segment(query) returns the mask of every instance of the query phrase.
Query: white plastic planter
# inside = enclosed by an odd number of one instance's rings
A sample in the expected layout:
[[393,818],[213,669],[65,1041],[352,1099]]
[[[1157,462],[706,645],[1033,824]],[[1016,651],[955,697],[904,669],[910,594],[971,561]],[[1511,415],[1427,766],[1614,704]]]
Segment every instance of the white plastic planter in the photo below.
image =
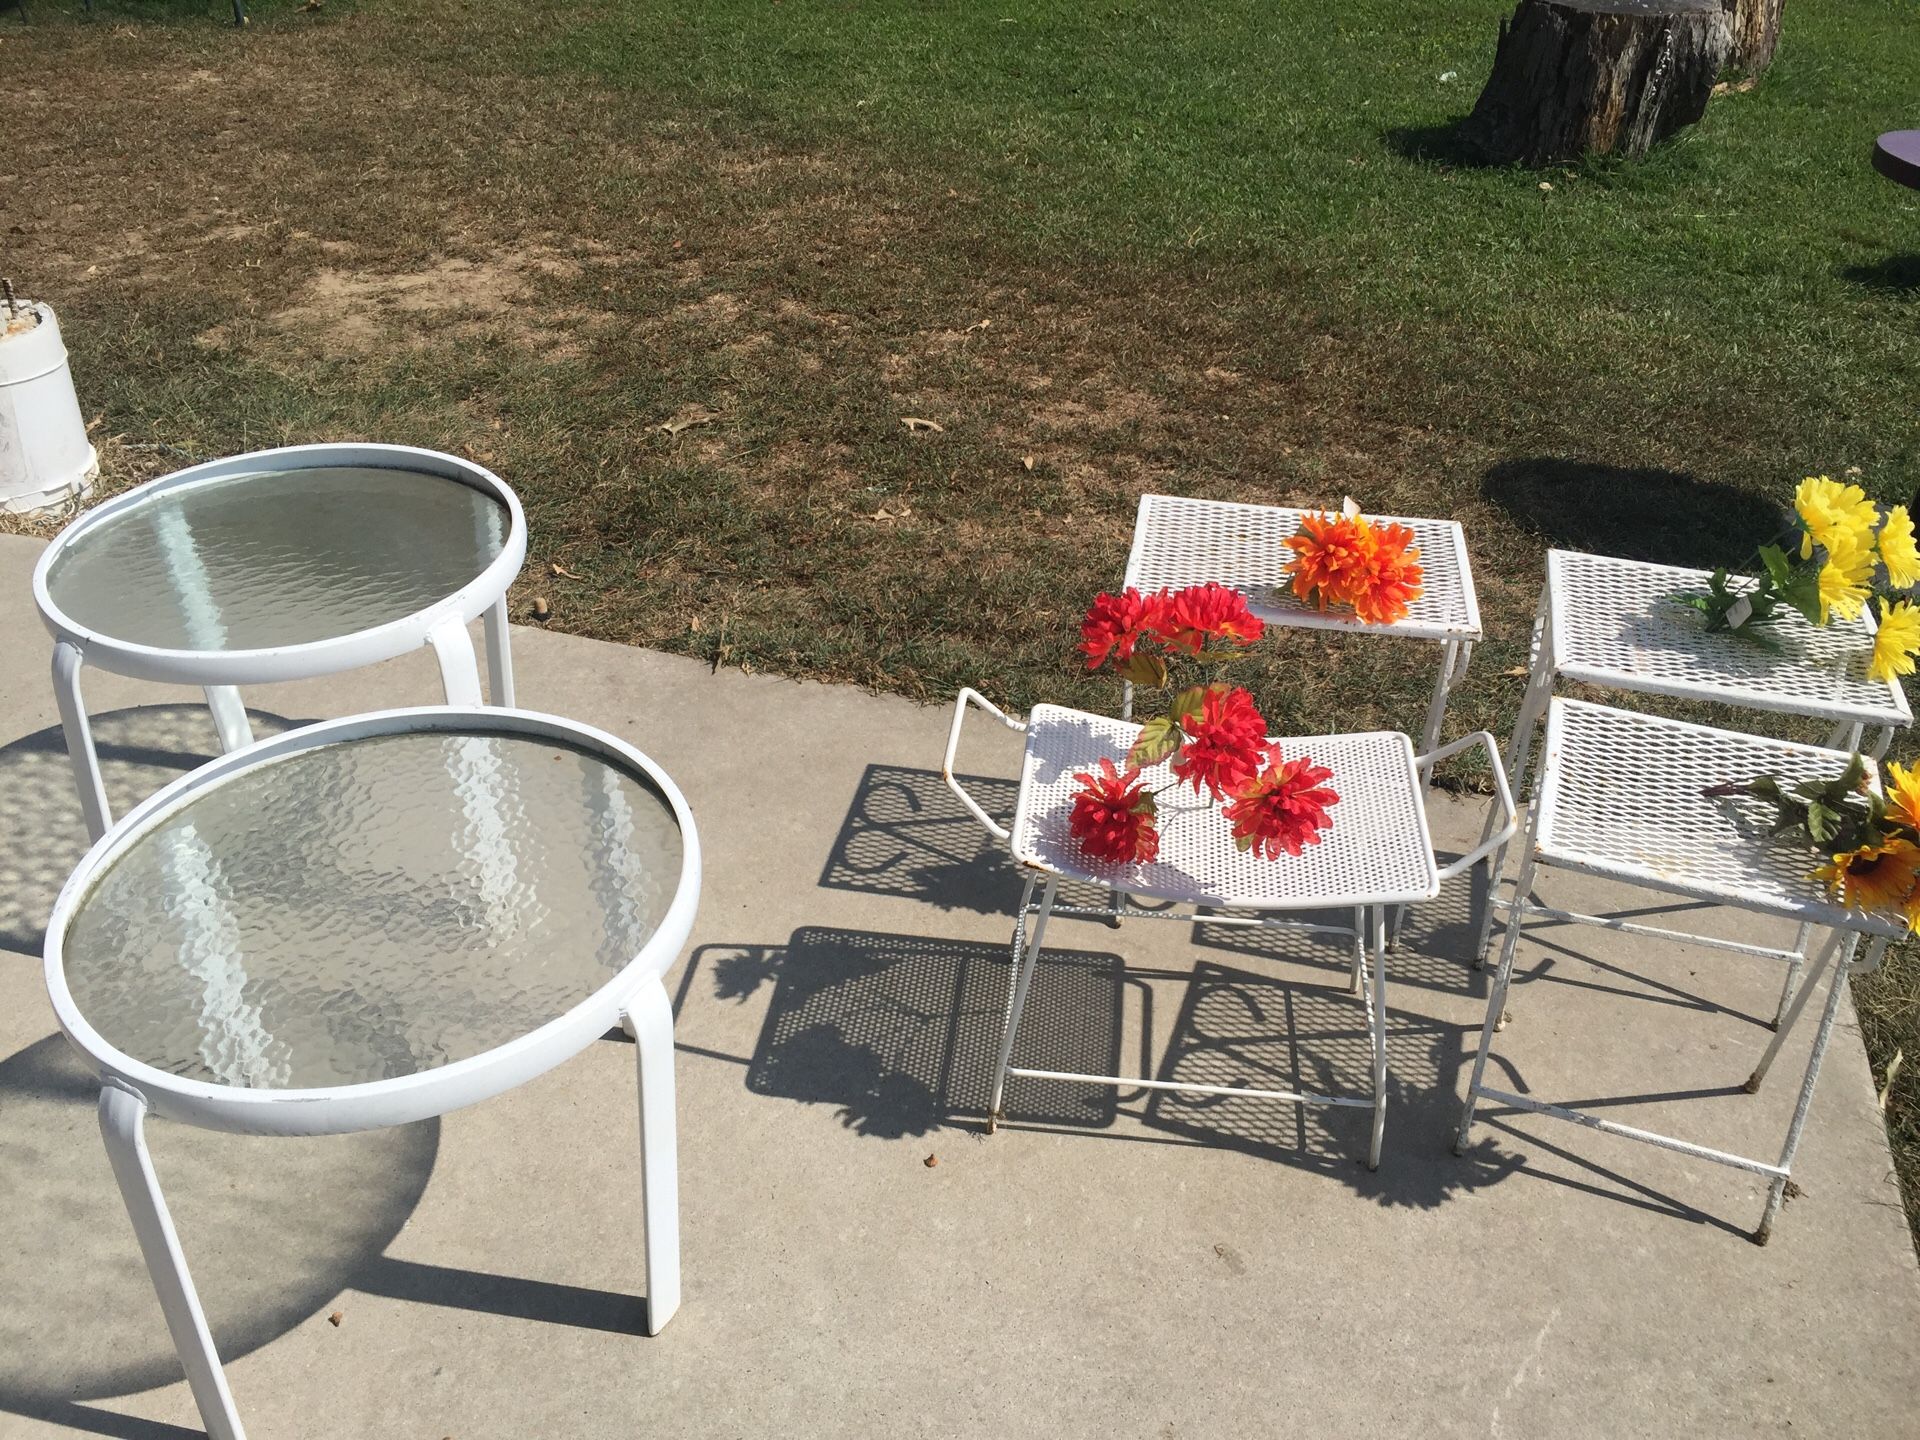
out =
[[20,310],[33,312],[39,323],[8,333],[6,309],[0,305],[0,512],[49,512],[89,493],[98,474],[98,457],[88,438],[69,369],[68,358],[53,311],[44,304],[22,302]]

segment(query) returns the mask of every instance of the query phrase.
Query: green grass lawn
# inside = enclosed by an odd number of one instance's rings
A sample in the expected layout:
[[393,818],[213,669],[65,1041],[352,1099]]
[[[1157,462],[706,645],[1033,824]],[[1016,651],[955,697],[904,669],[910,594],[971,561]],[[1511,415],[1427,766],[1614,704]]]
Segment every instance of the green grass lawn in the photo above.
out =
[[[1447,136],[1484,81],[1506,0],[971,5],[843,0],[436,1],[261,6],[244,34],[223,26],[219,0],[102,0],[96,12],[33,0],[28,26],[0,20],[8,145],[0,150],[0,266],[57,303],[115,484],[192,455],[353,434],[464,450],[507,475],[528,503],[535,558],[518,598],[549,597],[557,626],[739,664],[940,697],[969,682],[1008,702],[1111,700],[1074,668],[1071,630],[1088,596],[1120,578],[1137,494],[1150,490],[1456,516],[1467,524],[1488,631],[1454,725],[1509,725],[1545,546],[1555,543],[1686,563],[1740,563],[1800,475],[1848,471],[1889,502],[1920,488],[1920,198],[1870,173],[1872,136],[1920,121],[1920,28],[1905,0],[1790,0],[1779,59],[1757,88],[1714,100],[1703,123],[1642,161],[1514,171],[1459,164]],[[1254,688],[1284,729],[1418,723],[1429,657],[1392,644],[1304,638],[1271,652]],[[1876,1063],[1920,1049],[1912,956],[1861,990]],[[1895,1087],[1895,1145],[1920,1174],[1920,1062]]]

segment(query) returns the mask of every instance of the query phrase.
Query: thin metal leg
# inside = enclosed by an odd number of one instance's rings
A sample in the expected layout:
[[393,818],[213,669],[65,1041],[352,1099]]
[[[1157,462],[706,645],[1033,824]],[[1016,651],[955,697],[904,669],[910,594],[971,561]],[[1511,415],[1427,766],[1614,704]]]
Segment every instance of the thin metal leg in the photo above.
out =
[[55,644],[52,661],[52,682],[83,817],[91,840],[99,840],[111,823],[111,813],[106,798],[97,755],[79,682],[83,656],[79,648],[64,640]]
[[[1543,591],[1535,622],[1530,679],[1506,754],[1506,769],[1512,793],[1517,797],[1525,793],[1528,767],[1535,729],[1551,698],[1554,674],[1553,645],[1548,623],[1548,594]],[[1499,881],[1507,863],[1508,847],[1503,845],[1489,857],[1487,902],[1473,956],[1476,967],[1483,967],[1491,939]],[[1516,888],[1513,902],[1518,903],[1523,892]]]
[[211,1440],[244,1440],[244,1432],[144,1140],[145,1101],[141,1096],[111,1080],[100,1092],[99,1121],[108,1156],[194,1399]]
[[1363,993],[1363,979],[1367,938],[1367,908],[1356,906],[1353,911],[1354,925],[1353,953],[1350,982],[1350,993],[1357,995]]
[[1894,736],[1894,726],[1881,726],[1877,732],[1877,738],[1871,752],[1872,758],[1879,762],[1885,758]]
[[671,1004],[663,984],[656,977],[644,985],[621,1016],[625,1027],[636,1042],[642,1155],[648,1334],[658,1334],[675,1313],[681,1298],[673,1022]]
[[1811,951],[1810,947],[1814,926],[1803,922],[1797,929],[1794,947],[1795,955],[1789,962],[1775,1014],[1771,1022],[1771,1027],[1778,1032],[1794,994],[1807,958]]
[[[1027,995],[1043,941],[1045,927],[1054,905],[1058,881],[1057,876],[1048,875],[1031,935],[1028,939],[1024,957],[1019,957],[1019,972],[1009,1004],[1005,1030],[997,1062],[989,1103],[989,1133],[993,1132],[1002,1116],[1002,1104],[1010,1059]],[[1033,882],[1030,877],[1021,911],[1023,919],[1026,912],[1025,899],[1031,895]]]
[[253,743],[254,738],[243,700],[238,689],[231,686],[208,686],[203,689],[215,726],[222,753],[230,753]]
[[[1128,896],[1116,887],[1108,886],[1110,914],[1107,922],[1110,928],[1120,928],[1122,911],[1128,902]],[[1130,722],[1133,714],[1134,686],[1131,681],[1122,680],[1120,719],[1124,722]]]
[[508,598],[503,594],[486,612],[484,621],[489,689],[492,705],[510,708],[516,703],[510,649]]
[[1537,801],[1530,805],[1527,825],[1523,836],[1524,858],[1516,883],[1515,902],[1510,912],[1499,964],[1490,992],[1488,1005],[1454,1148],[1457,1154],[1463,1154],[1467,1146],[1478,1094],[1483,1078],[1493,1033],[1499,1028],[1505,1006],[1523,918],[1521,898],[1530,890],[1535,870],[1534,845],[1538,807]]
[[1812,967],[1776,1027],[1776,1031],[1744,1087],[1750,1093],[1756,1093],[1820,981],[1822,976],[1844,942],[1845,948],[1840,960],[1842,967],[1850,961],[1858,942],[1858,933],[1835,931],[1822,948]]
[[464,624],[453,619],[428,634],[428,642],[434,650],[441,672],[446,702],[451,705],[478,706],[482,704],[478,667],[471,640]]
[[[1825,1051],[1829,1043],[1844,991],[1848,961],[1844,960],[1835,969],[1830,982],[1829,993],[1779,1162],[1782,1171],[1789,1170],[1804,1128]],[[1783,1174],[1775,1177],[1770,1185],[1763,1217],[1753,1237],[1757,1243],[1766,1244],[1784,1199],[1788,1176]],[[1876,937],[1870,950],[1869,965],[1876,965],[1886,942]],[[1849,961],[1858,940],[1857,934],[1850,936],[1846,954]]]
[[1373,967],[1367,990],[1367,997],[1373,1047],[1373,1124],[1368,1164],[1369,1170],[1377,1170],[1381,1158],[1387,1102],[1386,1001],[1386,950],[1385,945],[1386,915],[1384,907],[1373,907]]
[[[1423,727],[1421,755],[1430,754],[1439,745],[1459,650],[1459,642],[1450,640],[1443,643],[1440,671]],[[1433,781],[1429,771],[1428,785]]]

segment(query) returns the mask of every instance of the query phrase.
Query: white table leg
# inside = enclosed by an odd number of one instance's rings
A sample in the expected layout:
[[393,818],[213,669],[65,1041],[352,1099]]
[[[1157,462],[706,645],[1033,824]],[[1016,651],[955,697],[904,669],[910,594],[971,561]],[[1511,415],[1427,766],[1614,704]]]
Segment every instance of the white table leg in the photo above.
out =
[[222,753],[230,753],[253,743],[254,738],[239,689],[231,686],[206,686],[203,690],[213,718]]
[[[1829,1043],[1844,991],[1844,982],[1850,960],[1859,938],[1856,933],[1848,936],[1845,955],[1831,977],[1828,998],[1810,1056],[1795,1110],[1778,1164],[1783,1171],[1790,1168],[1802,1134],[1825,1051]],[[1788,1177],[1784,1174],[1775,1177],[1770,1186],[1762,1219],[1752,1238],[1758,1243],[1766,1244],[1782,1204]],[[1868,967],[1877,966],[1886,941],[1877,937],[1870,948]]]
[[1756,1067],[1745,1084],[1748,1094],[1757,1092],[1791,1031],[1797,1023],[1811,996],[1844,940],[1845,948],[1840,961],[1842,967],[1850,961],[1858,942],[1858,933],[1834,931],[1820,952],[1811,969],[1776,1025],[1775,1032]]
[[[1525,788],[1535,730],[1551,699],[1555,665],[1550,624],[1550,593],[1543,589],[1536,613],[1532,635],[1528,684],[1505,758],[1508,783],[1516,800],[1527,792]],[[1487,902],[1473,954],[1475,967],[1483,966],[1490,941],[1499,882],[1504,870],[1509,847],[1502,846],[1489,858]],[[1517,904],[1522,893],[1517,888],[1513,897]]]
[[647,982],[629,1004],[621,1020],[636,1042],[642,1155],[648,1334],[659,1334],[680,1304],[680,1275],[673,1019],[671,1004],[663,984],[657,978]]
[[435,653],[441,672],[446,703],[458,706],[480,706],[482,701],[477,661],[465,626],[455,618],[432,631],[427,638]]
[[1523,861],[1516,881],[1515,898],[1503,941],[1500,960],[1491,989],[1485,1018],[1454,1147],[1456,1154],[1464,1154],[1467,1147],[1479,1089],[1483,1079],[1492,1036],[1504,1011],[1523,918],[1522,899],[1530,890],[1535,870],[1534,851],[1538,806],[1537,801],[1530,805],[1527,824],[1523,837]]
[[1386,991],[1386,952],[1385,939],[1387,915],[1384,907],[1372,907],[1372,940],[1373,962],[1367,993],[1373,1052],[1373,1121],[1368,1166],[1370,1170],[1377,1170],[1381,1159],[1387,1099],[1387,1066],[1385,1009]]
[[101,1091],[98,1117],[109,1158],[189,1385],[211,1440],[244,1440],[244,1433],[144,1140],[145,1101],[140,1095],[111,1081]]
[[1357,995],[1363,994],[1363,985],[1368,912],[1366,907],[1356,906],[1353,911],[1354,925],[1353,954],[1350,981],[1350,993]]
[[516,703],[510,649],[508,603],[504,593],[487,611],[484,618],[488,677],[491,702],[494,706],[510,708]]
[[[1014,959],[1018,967],[1017,979],[1010,997],[1007,1017],[990,1096],[988,1126],[989,1134],[995,1130],[1001,1116],[1003,1096],[1011,1054],[1030,985],[1041,948],[1046,924],[1054,905],[1058,882],[1058,876],[1049,873],[1031,935],[1024,946],[1025,955],[1015,954]],[[1016,925],[1016,944],[1020,937],[1026,913],[1026,901],[1031,897],[1034,881],[1029,876]]]
[[1771,1022],[1771,1027],[1778,1032],[1793,997],[1807,958],[1811,952],[1810,946],[1815,927],[1804,922],[1797,928],[1794,947],[1795,955],[1789,962],[1775,1014]]
[[[1440,670],[1422,732],[1421,755],[1429,754],[1439,746],[1451,689],[1456,679],[1455,670],[1459,660],[1460,642],[1449,639],[1443,643]],[[1428,777],[1428,785],[1432,783],[1431,771]]]
[[55,644],[52,662],[52,682],[80,803],[90,840],[99,840],[112,822],[79,680],[83,658],[80,649],[64,639]]

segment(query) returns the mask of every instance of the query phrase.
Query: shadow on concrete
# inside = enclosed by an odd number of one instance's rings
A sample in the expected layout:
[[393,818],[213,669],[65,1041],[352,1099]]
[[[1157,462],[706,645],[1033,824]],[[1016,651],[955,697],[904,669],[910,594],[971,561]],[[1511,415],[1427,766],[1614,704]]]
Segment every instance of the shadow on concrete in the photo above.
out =
[[[0,1061],[0,1172],[29,1189],[9,1211],[6,1246],[0,1246],[0,1410],[133,1440],[187,1433],[77,1403],[178,1382],[182,1373],[104,1152],[96,1123],[98,1084],[64,1037],[56,1033]],[[220,1353],[229,1362],[265,1345],[316,1313],[378,1258],[413,1211],[434,1167],[439,1131],[437,1121],[353,1135],[295,1140],[234,1136],[156,1120],[147,1126],[151,1150]]]
[[1840,278],[1873,290],[1896,294],[1920,293],[1920,254],[1891,254],[1875,262],[1838,267],[1836,273]]
[[351,1288],[370,1295],[502,1317],[623,1334],[645,1335],[648,1302],[637,1295],[401,1260],[380,1255],[351,1277]]
[[[867,767],[819,882],[825,888],[913,899],[946,910],[1012,916],[1022,887],[1002,841],[996,839],[959,803],[936,770],[873,763]],[[1004,825],[1010,822],[1017,795],[1017,781],[964,775],[961,780],[986,811]]]
[[1769,500],[1722,482],[1701,479],[1687,473],[1651,467],[1622,467],[1563,457],[1529,457],[1500,461],[1483,474],[1482,495],[1552,546],[1659,563],[1701,568],[1747,566],[1757,545],[1771,542],[1788,524],[1788,513]]
[[[37,731],[0,748],[0,948],[37,958],[43,949],[45,922],[65,880],[90,847],[80,810],[62,731],[57,726]],[[209,712],[201,705],[176,703],[106,712],[91,718],[109,804],[116,817],[183,774],[220,754]],[[253,710],[250,715],[257,739],[279,734],[304,722]]]
[[[784,946],[707,946],[693,956],[709,965],[717,998],[743,1001],[769,982],[773,987],[767,1018],[748,1066],[747,1087],[753,1093],[834,1105],[843,1124],[863,1135],[889,1139],[923,1135],[958,1122],[975,1128],[986,1116],[1008,994],[1011,945],[809,927],[798,930]],[[1030,990],[1014,1064],[1103,1075],[1119,1067],[1123,963],[1113,954],[1048,948]],[[1005,1109],[1008,1121],[1078,1128],[1110,1126],[1115,1116],[1115,1092],[1102,1085],[1018,1079],[1010,1083]]]

